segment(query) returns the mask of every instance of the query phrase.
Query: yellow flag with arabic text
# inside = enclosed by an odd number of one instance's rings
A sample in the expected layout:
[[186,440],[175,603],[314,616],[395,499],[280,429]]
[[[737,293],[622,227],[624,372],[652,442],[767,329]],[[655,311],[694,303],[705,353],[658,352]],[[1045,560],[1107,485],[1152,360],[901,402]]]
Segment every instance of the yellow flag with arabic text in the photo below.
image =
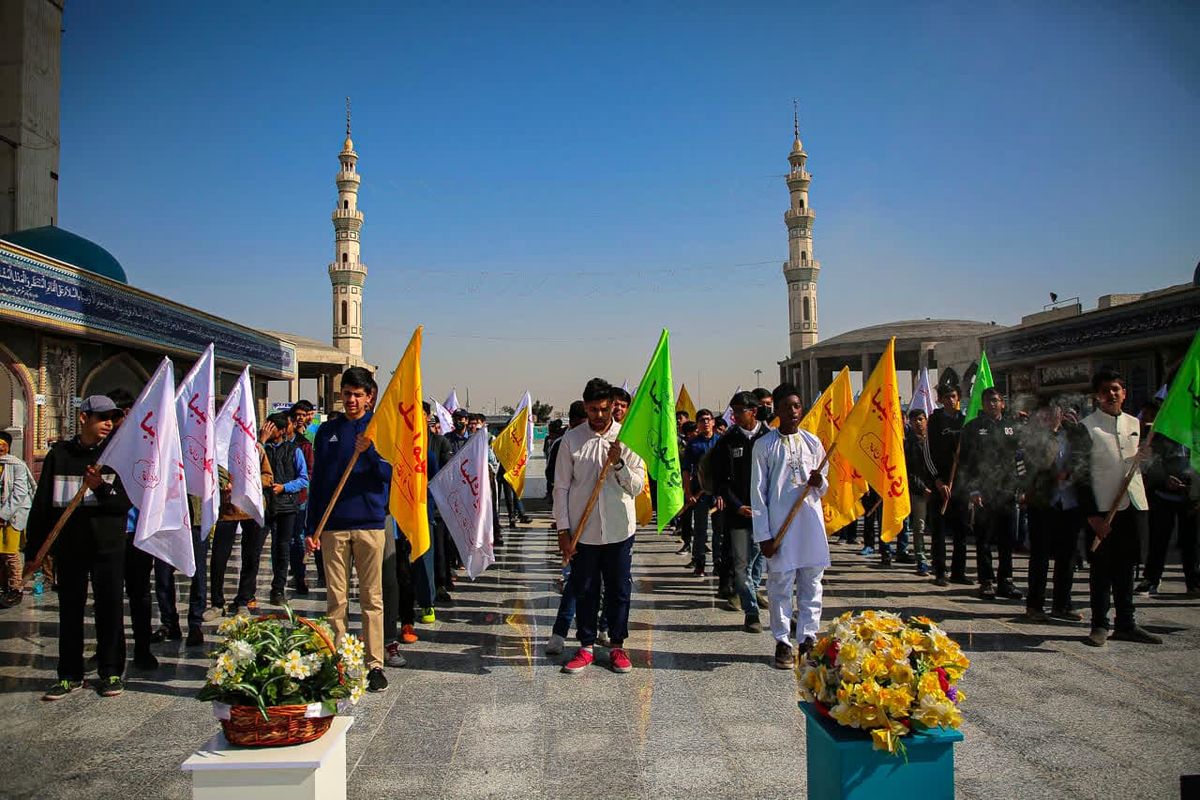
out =
[[411,545],[413,562],[430,548],[427,479],[428,430],[423,413],[420,360],[423,327],[418,325],[383,395],[377,400],[374,413],[364,435],[373,442],[381,457],[392,465],[392,476],[389,495],[389,512]]
[[910,500],[903,444],[903,420],[899,397],[894,358],[894,336],[885,349],[882,357],[864,385],[859,399],[843,422],[837,450],[882,498],[881,539],[885,542],[894,541],[910,512]]
[[837,449],[833,449],[833,443],[841,432],[843,425],[853,406],[853,396],[848,367],[844,368],[825,390],[801,421],[800,428],[817,436],[827,452],[830,452],[828,477],[830,486],[822,500],[827,534],[832,534],[852,523],[865,512],[860,500],[868,488],[867,482]]
[[518,497],[522,498],[529,456],[527,444],[530,407],[526,404],[510,421],[492,443],[492,448],[505,471],[503,477],[514,489]]

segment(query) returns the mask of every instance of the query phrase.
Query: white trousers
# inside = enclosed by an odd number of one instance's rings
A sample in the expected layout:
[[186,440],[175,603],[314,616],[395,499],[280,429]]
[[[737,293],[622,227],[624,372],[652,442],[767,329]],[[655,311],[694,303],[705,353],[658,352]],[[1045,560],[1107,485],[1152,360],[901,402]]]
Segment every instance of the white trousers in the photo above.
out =
[[803,567],[793,570],[779,571],[769,570],[767,577],[767,589],[770,611],[770,624],[773,637],[780,642],[790,643],[790,627],[793,611],[793,592],[795,596],[795,606],[798,610],[797,625],[797,638],[802,641],[806,637],[816,637],[819,630],[822,605],[822,583],[823,567]]

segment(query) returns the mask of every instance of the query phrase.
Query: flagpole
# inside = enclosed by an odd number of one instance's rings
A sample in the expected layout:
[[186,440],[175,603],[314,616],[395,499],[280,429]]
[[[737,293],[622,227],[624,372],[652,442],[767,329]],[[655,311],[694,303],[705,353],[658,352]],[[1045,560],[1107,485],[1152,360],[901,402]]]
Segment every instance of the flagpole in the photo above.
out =
[[[1118,491],[1104,519],[1106,527],[1111,526],[1121,500],[1125,495],[1132,480],[1137,473],[1140,463],[1142,450],[1139,450],[1135,455],[1132,463],[1122,482]],[[1095,552],[1102,542],[1104,537],[1095,535],[1090,548],[1090,552]],[[1142,447],[1147,448],[1153,440],[1155,432],[1152,427]]]
[[960,434],[951,468],[949,479],[946,485],[948,490],[947,495],[944,499],[939,513],[944,516],[948,507],[959,463],[962,439],[962,433],[960,430]]
[[361,453],[356,449],[348,463],[329,501],[314,533],[308,540],[309,544],[308,549],[312,551],[320,549],[320,538],[339,497]]
[[[791,508],[780,529],[773,539],[773,547],[777,552],[788,529],[812,488],[812,484],[806,483],[803,491]],[[818,472],[824,468],[837,445],[837,441],[833,441],[821,462],[814,471]]]
[[39,549],[33,560],[27,562],[23,571],[23,579],[27,578],[39,569],[49,550],[61,533],[66,523],[80,504],[88,487],[83,483],[50,532],[46,540]]
[[584,527],[588,521],[597,503],[601,489],[612,464],[611,460],[606,459],[586,505],[579,520],[574,527],[571,543],[571,548],[573,552],[581,537]]

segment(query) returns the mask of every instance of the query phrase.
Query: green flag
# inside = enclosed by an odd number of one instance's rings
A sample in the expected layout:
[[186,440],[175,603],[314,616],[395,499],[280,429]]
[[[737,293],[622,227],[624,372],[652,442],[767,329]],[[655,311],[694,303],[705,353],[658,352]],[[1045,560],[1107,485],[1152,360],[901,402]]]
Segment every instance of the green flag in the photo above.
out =
[[974,381],[964,422],[969,422],[979,415],[982,404],[982,395],[985,390],[994,387],[994,383],[985,351],[980,354],[979,366]]
[[636,393],[632,399],[617,439],[644,459],[649,477],[657,481],[657,528],[660,533],[683,507],[683,490],[674,411],[675,405],[669,349],[669,331],[664,329]]
[[1192,468],[1200,471],[1200,330],[1198,330],[1179,368],[1152,426],[1153,432],[1167,437],[1189,449]]

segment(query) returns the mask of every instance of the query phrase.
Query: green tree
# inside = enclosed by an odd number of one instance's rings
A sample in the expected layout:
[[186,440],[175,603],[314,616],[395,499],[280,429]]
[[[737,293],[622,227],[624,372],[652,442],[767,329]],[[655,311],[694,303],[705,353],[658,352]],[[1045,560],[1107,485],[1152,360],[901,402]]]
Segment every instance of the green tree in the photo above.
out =
[[554,407],[552,405],[544,403],[539,400],[535,400],[531,407],[531,412],[534,418],[537,423],[545,423],[549,421]]

